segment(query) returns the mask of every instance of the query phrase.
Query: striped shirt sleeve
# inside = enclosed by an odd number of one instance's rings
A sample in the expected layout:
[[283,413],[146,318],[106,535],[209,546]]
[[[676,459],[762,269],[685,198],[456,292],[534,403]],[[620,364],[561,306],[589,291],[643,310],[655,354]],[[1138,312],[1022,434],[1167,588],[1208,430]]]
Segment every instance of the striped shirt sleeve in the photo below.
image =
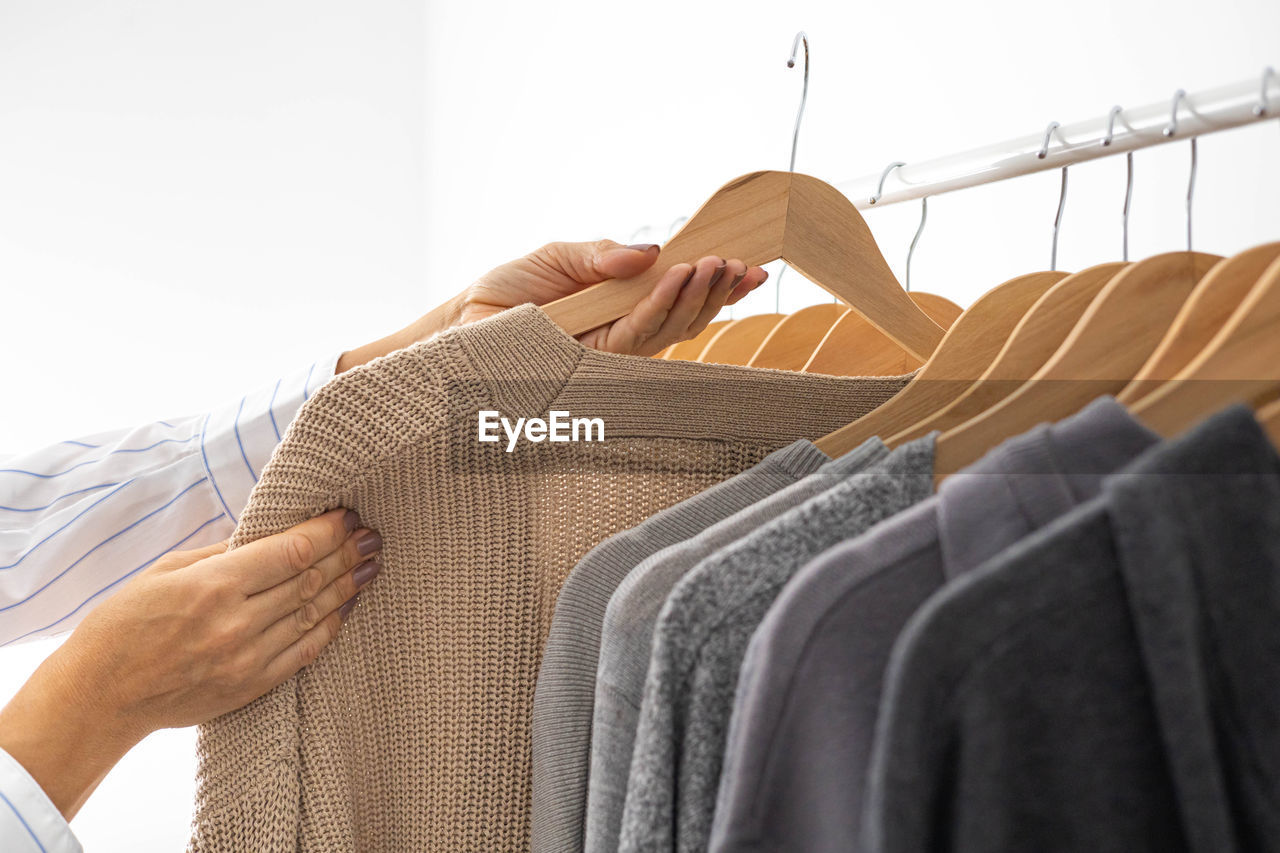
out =
[[0,457],[0,647],[31,638],[69,632],[96,603],[113,592],[121,583],[171,550],[199,548],[229,537],[259,475],[301,404],[334,375],[339,354],[335,354],[208,412],[67,440],[24,455]]

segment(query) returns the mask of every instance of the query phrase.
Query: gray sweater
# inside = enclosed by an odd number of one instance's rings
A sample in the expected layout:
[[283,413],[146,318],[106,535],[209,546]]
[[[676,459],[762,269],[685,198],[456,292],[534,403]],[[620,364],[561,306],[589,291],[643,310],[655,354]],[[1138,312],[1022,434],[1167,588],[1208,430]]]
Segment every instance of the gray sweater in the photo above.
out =
[[620,846],[623,852],[705,850],[709,840],[725,740],[738,674],[748,641],[783,585],[810,559],[840,541],[859,535],[875,524],[926,498],[932,490],[934,433],[896,449],[881,464],[835,486],[703,561],[671,592],[657,622],[627,789]]
[[717,803],[711,849],[717,853],[756,851],[845,851],[857,836],[862,798],[885,671],[893,644],[909,617],[949,579],[968,571],[1100,492],[1102,475],[1113,473],[1160,440],[1111,398],[1102,398],[1063,423],[1042,426],[1001,445],[972,466],[945,480],[938,494],[854,539],[831,549],[803,569],[782,592],[752,638],[740,675]]
[[650,655],[653,630],[665,600],[678,581],[702,559],[833,486],[883,460],[890,452],[878,438],[872,438],[850,453],[830,461],[808,477],[714,525],[694,538],[670,547],[641,562],[624,579],[608,604],[601,641],[591,739],[591,755],[585,848],[592,853],[610,853],[617,850],[628,777]]
[[1106,483],[1102,494],[941,591],[914,616],[894,648],[873,756],[864,830],[867,849],[879,853],[1009,850],[1062,851],[1260,851],[1280,848],[1280,464],[1280,458],[1246,408],[1236,406],[1177,439],[1154,448]]
[[538,676],[532,712],[532,785],[531,848],[534,853],[575,853],[582,850],[595,685],[604,615],[611,595],[630,570],[657,551],[698,534],[711,525],[800,480],[830,461],[811,441],[801,439],[773,453],[748,470],[655,514],[636,527],[610,537],[586,554],[568,576],[559,593]]

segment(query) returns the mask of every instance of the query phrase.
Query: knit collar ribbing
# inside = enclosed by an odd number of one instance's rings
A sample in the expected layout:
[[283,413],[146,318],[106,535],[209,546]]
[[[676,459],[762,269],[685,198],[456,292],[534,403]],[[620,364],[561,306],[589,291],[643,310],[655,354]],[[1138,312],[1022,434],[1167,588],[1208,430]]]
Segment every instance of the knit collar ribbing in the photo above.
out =
[[440,335],[434,342],[464,355],[480,387],[471,402],[516,416],[542,415],[551,408],[569,411],[573,416],[600,417],[605,421],[606,435],[779,441],[819,437],[874,409],[903,387],[911,375],[884,377],[840,377],[767,369],[696,363],[608,353],[589,348],[563,330],[538,306],[525,304]]

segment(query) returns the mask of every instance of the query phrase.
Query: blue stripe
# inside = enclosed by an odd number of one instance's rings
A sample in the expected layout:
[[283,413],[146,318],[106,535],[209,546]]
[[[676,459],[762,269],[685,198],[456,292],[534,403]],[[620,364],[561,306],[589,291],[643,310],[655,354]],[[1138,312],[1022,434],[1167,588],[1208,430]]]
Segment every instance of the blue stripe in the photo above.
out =
[[109,451],[106,455],[97,459],[87,460],[62,471],[50,474],[34,472],[20,469],[0,469],[0,473],[14,473],[27,475],[45,479],[50,479],[58,477],[84,466],[102,461],[112,455],[124,453],[139,453],[147,451],[166,443],[186,443],[192,440],[195,436],[190,436],[184,439],[162,439],[146,447],[138,448],[126,448]]
[[176,428],[176,426],[164,420],[161,420],[157,422],[169,428]]
[[33,635],[46,631],[73,616],[95,598],[153,563],[165,555],[181,546],[211,524],[223,518],[221,513],[203,523],[185,537],[150,559],[94,593],[74,609],[62,617],[47,625],[0,644],[0,648],[10,645]]
[[313,363],[309,369],[303,388],[303,394],[304,402],[309,399],[308,390],[310,379],[314,371],[315,363]]
[[209,481],[213,486],[215,492],[226,513],[227,517],[231,519],[233,523],[237,522],[236,517],[231,511],[217,484],[216,479],[213,475],[212,470],[209,464],[205,447],[205,437],[209,421],[212,413],[209,413],[206,418],[200,434],[200,447],[204,465]]
[[86,443],[76,440],[65,440],[60,443],[69,444],[92,449],[98,449],[100,445]]
[[274,414],[274,403],[283,379],[278,379],[272,394],[268,410],[270,420],[278,442],[282,441],[282,436],[278,427]]
[[243,410],[244,404],[247,398],[242,397],[236,417],[233,423],[233,428],[242,457],[250,476],[252,482],[256,484],[257,480],[257,476],[247,457],[247,454],[243,445],[240,433],[238,427],[238,422]]
[[0,798],[7,804],[19,821],[27,831],[39,850],[43,853],[47,853],[46,849],[40,840],[36,835],[19,810],[18,810],[4,793],[0,790]]
[[118,485],[118,482],[106,483],[66,493],[55,498],[47,504],[39,507],[25,508],[8,507],[0,505],[0,511],[25,512],[33,512],[47,509],[55,503],[66,498],[107,487]]
[[129,479],[91,504],[63,525],[35,544],[14,563],[0,567],[0,571],[17,567],[22,561],[39,547],[64,530],[96,506],[121,490],[135,480]]
[[203,477],[185,488],[166,503],[134,521],[120,530],[104,539],[83,554],[42,586],[23,598],[0,608],[0,613],[4,612],[27,602],[46,589],[65,575],[98,549],[175,503],[179,499],[194,488],[208,479]]

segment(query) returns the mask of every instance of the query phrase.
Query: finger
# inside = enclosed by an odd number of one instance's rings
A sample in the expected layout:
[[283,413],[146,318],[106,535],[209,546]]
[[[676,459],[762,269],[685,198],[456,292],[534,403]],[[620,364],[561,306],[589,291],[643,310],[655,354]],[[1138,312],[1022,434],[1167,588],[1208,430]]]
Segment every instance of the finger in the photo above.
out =
[[206,558],[225,553],[230,540],[225,540],[200,548],[182,551],[171,551],[166,554],[153,565],[156,571],[165,571],[183,568]]
[[609,325],[604,331],[603,338],[596,338],[598,348],[615,353],[635,353],[642,342],[657,334],[665,319],[676,303],[685,285],[694,276],[695,268],[688,264],[677,264],[669,269],[652,289],[628,314]]
[[610,278],[629,277],[636,275],[648,268],[656,261],[660,250],[656,244],[638,244],[634,246],[624,246],[611,239],[585,242],[555,242],[546,244],[530,255],[533,260],[546,265],[581,284],[593,284]]
[[270,588],[301,573],[341,546],[356,527],[358,518],[354,512],[338,508],[297,525],[284,532],[259,539],[224,555],[221,559],[229,561],[230,570],[235,576],[242,592],[248,596]]
[[738,259],[730,259],[726,264],[726,269],[717,282],[714,283],[700,312],[691,324],[684,330],[671,329],[670,334],[677,335],[676,340],[687,340],[701,333],[716,316],[726,303],[733,290],[740,285],[748,270],[747,265]]
[[359,527],[338,548],[298,574],[275,586],[250,597],[246,605],[250,610],[251,624],[259,631],[309,603],[341,576],[375,555],[382,546],[380,535],[370,530]]
[[339,612],[335,611],[325,616],[321,621],[302,636],[270,659],[263,671],[268,691],[294,675],[301,669],[315,661],[323,650],[336,636],[341,626],[342,618]]
[[600,250],[595,266],[596,272],[602,276],[601,280],[608,278],[628,278],[636,276],[653,266],[659,259],[661,250],[657,244],[634,244],[627,246],[622,246],[611,241],[601,241],[612,243],[612,248]]
[[735,304],[763,285],[768,278],[768,272],[759,267],[752,267],[747,273],[742,282],[736,287],[727,301],[728,306]]
[[282,651],[304,637],[327,617],[353,598],[357,592],[373,580],[381,570],[381,565],[374,561],[365,561],[353,570],[342,573],[310,599],[273,622],[263,631],[262,648],[267,659],[273,658]]
[[714,256],[698,260],[694,274],[684,287],[672,308],[667,314],[657,333],[641,343],[638,354],[645,354],[658,351],[668,345],[682,339],[685,332],[701,311],[713,286],[721,281],[727,271],[727,263],[721,259]]

